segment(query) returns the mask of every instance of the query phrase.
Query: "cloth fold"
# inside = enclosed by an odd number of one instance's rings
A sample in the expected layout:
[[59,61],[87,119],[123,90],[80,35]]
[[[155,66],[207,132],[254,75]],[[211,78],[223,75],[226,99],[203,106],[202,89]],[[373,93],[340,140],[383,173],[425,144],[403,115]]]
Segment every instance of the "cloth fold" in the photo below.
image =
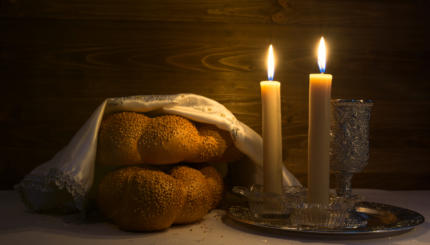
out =
[[[257,172],[253,173],[254,183],[262,183],[262,137],[236,118],[231,112],[218,102],[202,96],[193,94],[176,94],[174,95],[154,95],[108,98],[98,107],[65,147],[61,150],[49,161],[37,167],[22,180],[15,188],[21,195],[23,200],[30,209],[37,211],[44,211],[58,209],[63,211],[76,210],[84,211],[85,207],[85,198],[93,183],[94,177],[98,131],[104,114],[122,111],[144,112],[155,111],[182,116],[197,122],[212,124],[221,129],[229,132],[236,147],[243,153],[248,156],[257,167]],[[284,167],[283,172],[284,185],[290,186],[301,185],[299,181]]]

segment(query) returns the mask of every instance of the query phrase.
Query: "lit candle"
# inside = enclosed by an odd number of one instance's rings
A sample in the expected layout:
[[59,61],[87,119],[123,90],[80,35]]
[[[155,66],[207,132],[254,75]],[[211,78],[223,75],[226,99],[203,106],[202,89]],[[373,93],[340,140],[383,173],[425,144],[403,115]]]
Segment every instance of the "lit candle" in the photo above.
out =
[[268,63],[268,81],[260,81],[262,104],[262,117],[263,149],[263,161],[264,183],[264,191],[279,194],[282,192],[282,145],[281,122],[281,111],[280,88],[280,82],[276,81],[273,81],[274,73],[274,57],[272,45],[270,45],[269,50],[267,63]]
[[318,63],[321,74],[310,74],[309,93],[309,120],[308,143],[308,199],[309,203],[317,203],[327,205],[329,201],[329,141],[330,119],[330,107],[331,91],[332,75],[328,74],[325,74],[326,50],[324,40],[322,36],[318,49]]

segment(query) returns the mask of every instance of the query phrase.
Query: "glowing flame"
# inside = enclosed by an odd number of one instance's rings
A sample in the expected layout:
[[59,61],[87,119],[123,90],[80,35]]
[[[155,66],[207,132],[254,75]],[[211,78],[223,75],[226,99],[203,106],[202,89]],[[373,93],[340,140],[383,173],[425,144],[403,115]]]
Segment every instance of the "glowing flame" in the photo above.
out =
[[323,37],[321,37],[318,49],[318,65],[321,73],[324,73],[326,69],[326,51],[325,42]]
[[267,62],[267,68],[268,76],[268,80],[272,81],[274,76],[274,72],[275,62],[274,57],[272,44],[271,46],[270,44],[269,48]]

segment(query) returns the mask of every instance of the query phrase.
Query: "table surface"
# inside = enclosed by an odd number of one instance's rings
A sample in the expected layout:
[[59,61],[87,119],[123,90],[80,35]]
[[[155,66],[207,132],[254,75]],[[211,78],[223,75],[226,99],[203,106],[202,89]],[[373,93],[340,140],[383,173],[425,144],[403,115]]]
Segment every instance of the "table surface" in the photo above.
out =
[[102,222],[81,223],[77,215],[45,215],[28,212],[14,191],[0,191],[0,244],[4,245],[33,244],[59,244],[63,245],[72,244],[84,245],[89,244],[93,245],[100,244],[106,245],[113,244],[245,244],[351,244],[359,243],[374,244],[430,244],[430,236],[430,191],[390,191],[361,189],[354,192],[365,196],[365,200],[389,204],[413,210],[422,214],[426,219],[425,223],[406,233],[386,237],[361,240],[343,240],[335,237],[319,238],[267,234],[238,225],[224,216],[226,211],[220,210],[213,210],[200,222],[189,225],[174,226],[165,231],[149,233],[136,233],[120,231],[114,224]]

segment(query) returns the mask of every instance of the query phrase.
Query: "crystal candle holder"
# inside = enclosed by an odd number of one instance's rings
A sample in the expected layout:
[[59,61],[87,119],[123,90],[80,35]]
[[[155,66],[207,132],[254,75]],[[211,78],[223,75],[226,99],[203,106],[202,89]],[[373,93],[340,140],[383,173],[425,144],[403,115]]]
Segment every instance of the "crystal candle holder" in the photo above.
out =
[[357,202],[362,200],[360,196],[356,196],[352,199],[347,199],[343,197],[340,197],[335,194],[330,194],[329,199],[329,204],[325,205],[316,203],[308,203],[303,201],[300,205],[294,208],[291,213],[289,218],[292,225],[300,227],[305,227],[320,230],[327,230],[339,228],[346,228],[351,229],[360,227],[366,225],[367,221],[365,220],[355,212],[355,205]]
[[[265,193],[262,186],[258,185],[253,185],[250,189],[243,187],[235,186],[232,191],[247,198],[250,212],[257,219],[262,221],[267,220],[274,220],[279,224],[288,224],[297,227],[310,227],[314,229],[332,229],[340,227],[345,228],[356,228],[365,225],[367,222],[355,214],[354,208],[356,203],[362,200],[357,197],[349,198],[340,197],[334,194],[330,194],[330,201],[328,205],[312,204],[307,203],[307,191],[305,188],[296,186],[290,187],[284,187],[282,195],[270,193]],[[267,205],[268,202],[272,205]]]
[[[296,205],[292,203],[296,200],[287,195],[282,195],[271,193],[264,192],[264,189],[262,185],[252,185],[249,189],[245,187],[237,186],[233,187],[233,192],[241,195],[247,198],[249,207],[251,212],[254,217],[264,219],[287,219],[291,213],[291,209]],[[285,193],[285,189],[282,191]]]

